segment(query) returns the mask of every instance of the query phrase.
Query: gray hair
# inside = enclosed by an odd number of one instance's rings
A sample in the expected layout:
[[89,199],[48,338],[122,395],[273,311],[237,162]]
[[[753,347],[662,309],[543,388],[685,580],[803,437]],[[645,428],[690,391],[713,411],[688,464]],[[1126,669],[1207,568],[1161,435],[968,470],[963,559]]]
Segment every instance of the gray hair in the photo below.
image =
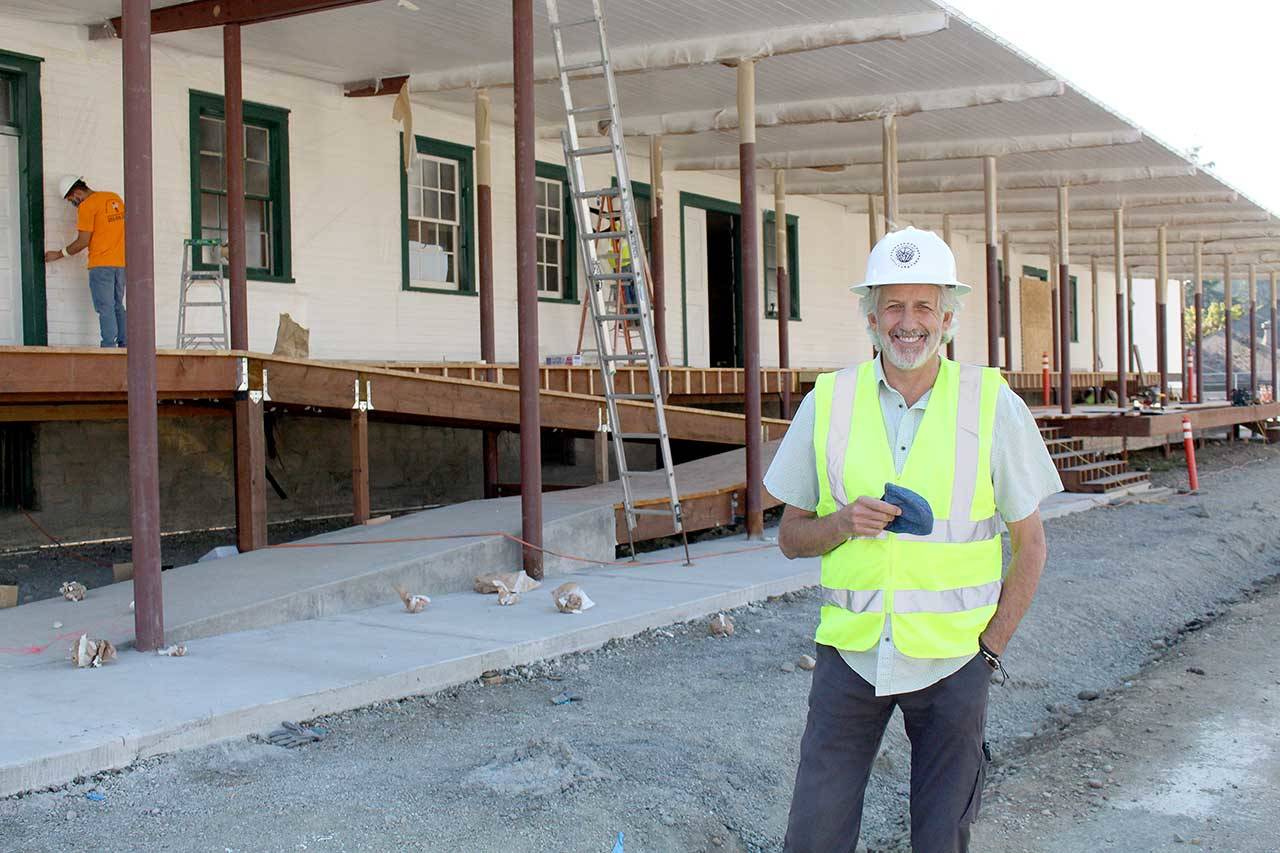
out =
[[[942,346],[954,340],[962,304],[960,297],[953,287],[940,287],[941,291],[940,309],[943,314],[951,313],[951,321],[943,331],[941,341]],[[878,350],[884,349],[878,332],[871,324],[870,317],[877,311],[880,287],[872,287],[860,297],[860,308],[867,322],[867,331],[874,347]]]

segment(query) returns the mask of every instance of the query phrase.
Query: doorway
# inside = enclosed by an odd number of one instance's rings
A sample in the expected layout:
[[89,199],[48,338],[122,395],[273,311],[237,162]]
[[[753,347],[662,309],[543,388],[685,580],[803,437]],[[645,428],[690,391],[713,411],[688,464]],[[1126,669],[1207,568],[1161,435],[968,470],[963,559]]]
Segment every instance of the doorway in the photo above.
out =
[[1025,268],[1020,283],[1020,307],[1022,354],[1022,370],[1027,371],[1038,371],[1041,367],[1043,356],[1053,351],[1053,334],[1052,288],[1046,272]]
[[39,78],[40,62],[38,58],[0,51],[0,345],[42,345],[47,343],[46,305],[43,256],[44,236],[43,183]]
[[706,214],[707,274],[709,367],[733,368],[742,366],[742,288],[740,262],[741,222],[740,215],[722,211],[709,210]]

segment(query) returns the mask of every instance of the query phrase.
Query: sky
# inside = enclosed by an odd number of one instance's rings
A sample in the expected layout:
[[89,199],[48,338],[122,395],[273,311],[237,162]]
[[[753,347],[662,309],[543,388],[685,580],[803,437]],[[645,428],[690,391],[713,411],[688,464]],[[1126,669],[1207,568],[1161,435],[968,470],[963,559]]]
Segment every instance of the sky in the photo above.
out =
[[1280,77],[1280,2],[1271,0],[951,0],[947,1],[958,11],[1008,41],[1074,85],[1178,151],[1200,146],[1201,163],[1214,162],[1213,172],[1269,210],[1280,214],[1280,110],[1276,106]]

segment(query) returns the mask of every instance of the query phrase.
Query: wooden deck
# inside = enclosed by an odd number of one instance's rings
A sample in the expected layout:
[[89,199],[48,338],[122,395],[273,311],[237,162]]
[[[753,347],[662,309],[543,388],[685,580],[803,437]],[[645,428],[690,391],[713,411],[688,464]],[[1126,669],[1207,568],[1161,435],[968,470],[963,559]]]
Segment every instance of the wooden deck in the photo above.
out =
[[[517,384],[356,365],[293,359],[243,352],[161,351],[157,357],[157,386],[161,415],[228,414],[237,389],[262,394],[267,405],[309,409],[336,414],[348,413],[365,401],[371,416],[470,428],[517,429],[520,423]],[[119,350],[10,347],[0,349],[0,421],[115,420],[126,418],[124,402],[127,390],[125,353]],[[606,418],[602,397],[575,386],[575,391],[548,389],[540,393],[542,426],[582,434],[596,433]],[[672,405],[666,408],[671,438],[732,446],[745,444],[744,415]],[[640,433],[657,431],[652,405],[639,401],[619,401],[623,431]],[[761,421],[765,441],[782,437],[789,422],[767,417]]]
[[1266,421],[1280,417],[1280,402],[1246,406],[1233,406],[1220,402],[1201,404],[1175,404],[1157,412],[1122,412],[1114,406],[1075,406],[1072,415],[1063,415],[1059,409],[1050,407],[1032,407],[1033,413],[1041,423],[1060,428],[1063,434],[1076,437],[1162,438],[1175,435],[1181,439],[1183,415],[1190,419],[1193,432],[1242,425],[1257,426],[1257,431],[1264,432]]

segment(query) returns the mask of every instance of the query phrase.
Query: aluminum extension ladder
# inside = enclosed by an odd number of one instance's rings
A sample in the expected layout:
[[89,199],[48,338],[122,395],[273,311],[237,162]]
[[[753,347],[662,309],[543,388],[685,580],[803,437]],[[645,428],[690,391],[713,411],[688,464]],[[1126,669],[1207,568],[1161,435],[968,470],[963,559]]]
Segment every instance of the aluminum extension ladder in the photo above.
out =
[[[615,460],[622,486],[629,541],[634,559],[637,517],[650,515],[669,516],[684,542],[687,563],[688,551],[667,426],[648,286],[648,265],[641,240],[625,151],[617,91],[609,55],[600,0],[589,0],[589,10],[562,22],[558,0],[546,0],[567,123],[561,135],[581,256],[585,269],[587,295],[596,339]],[[617,402],[621,400],[652,402],[657,433],[623,432]],[[663,476],[669,495],[669,507],[636,506],[632,478]],[[651,471],[632,470],[627,461],[626,441],[657,441],[663,468]],[[614,382],[618,364],[644,365],[649,373],[648,392],[619,393]],[[575,106],[571,84],[584,74],[593,80],[603,77],[608,101],[600,104],[598,95],[583,106]],[[598,228],[591,220],[588,200],[613,198],[620,202],[610,216],[622,220],[622,228]],[[606,144],[581,144],[576,122],[581,115],[609,121]],[[613,177],[612,185],[587,188],[582,164],[586,158],[603,158],[612,164],[611,174],[603,174],[604,183]],[[637,323],[642,333],[639,345],[618,353],[608,325]],[[631,261],[629,268],[610,272],[597,246],[603,242],[626,245]],[[586,33],[587,48],[567,59],[565,35]],[[610,301],[609,291],[633,293],[634,303]],[[585,7],[588,0],[567,0],[570,5]]]
[[[216,239],[184,239],[184,250],[178,313],[177,349],[198,349],[204,347],[215,349],[230,349],[227,310],[227,285],[225,273],[225,262],[221,253],[222,242]],[[188,326],[188,308],[201,309],[201,320],[207,320],[208,309],[217,308],[220,321],[220,332],[216,323],[209,323],[216,327],[209,331],[192,331]],[[202,251],[207,247],[214,247],[218,265],[212,269],[194,269],[195,254]]]

